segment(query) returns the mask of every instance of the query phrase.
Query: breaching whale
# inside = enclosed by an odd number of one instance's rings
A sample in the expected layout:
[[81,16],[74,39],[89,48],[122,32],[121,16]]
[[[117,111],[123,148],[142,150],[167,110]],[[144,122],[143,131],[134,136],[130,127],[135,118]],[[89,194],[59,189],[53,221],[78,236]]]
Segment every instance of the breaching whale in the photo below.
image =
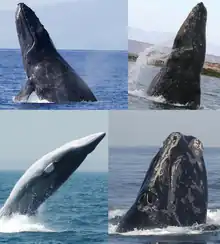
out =
[[16,213],[20,214],[31,215],[36,214],[37,210],[43,202],[53,194],[71,175],[81,164],[85,159],[96,147],[104,137],[106,133],[98,133],[76,140],[72,141],[49,153],[44,156],[35,162],[23,175],[18,181],[15,185],[0,212],[0,216],[9,216]]
[[190,226],[194,224],[203,224],[206,222],[208,197],[207,174],[203,154],[203,146],[201,141],[192,136],[187,136],[177,132],[172,132],[166,139],[151,163],[147,172],[136,199],[134,203],[124,216],[120,220],[116,230],[119,232],[124,232],[131,231],[135,229],[142,229],[158,227],[165,227],[169,225],[174,226]]
[[204,64],[206,49],[206,29],[207,11],[203,3],[198,3],[192,10],[182,25],[177,34],[174,41],[171,53],[164,67],[161,68],[159,72],[154,78],[148,88],[147,93],[150,96],[163,96],[169,104],[180,104],[188,107],[192,109],[197,109],[200,105],[200,98],[201,94],[200,83],[200,75]]
[[27,76],[27,80],[25,84],[18,94],[14,99],[15,102],[26,102],[32,93],[37,95],[40,100],[46,100],[50,102],[59,103],[86,101],[98,101],[87,85],[57,51],[47,31],[35,14],[28,6],[23,3],[19,3],[16,12],[16,27],[23,60],[24,69]]

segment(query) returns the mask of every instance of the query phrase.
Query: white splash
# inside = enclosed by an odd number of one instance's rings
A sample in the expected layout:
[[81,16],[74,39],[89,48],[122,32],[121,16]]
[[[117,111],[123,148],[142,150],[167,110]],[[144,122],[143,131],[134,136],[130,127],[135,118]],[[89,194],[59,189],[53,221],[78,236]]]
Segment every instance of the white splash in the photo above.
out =
[[[203,233],[202,232],[202,230],[198,229],[194,229],[190,227],[181,227],[169,226],[165,228],[157,228],[146,230],[136,230],[138,229],[129,232],[123,233],[117,233],[116,231],[117,225],[109,224],[108,231],[109,234],[119,234],[129,236],[135,236],[140,235],[144,236],[157,235],[178,235],[183,234],[181,235],[186,235],[190,234],[190,235]],[[216,209],[218,210],[208,210],[207,217],[207,224],[214,224],[219,225],[220,219],[220,209]],[[122,216],[126,211],[127,210],[118,209],[116,210],[109,211],[109,219],[113,219],[117,216]]]
[[43,223],[39,222],[36,217],[30,217],[23,215],[14,215],[11,217],[1,217],[0,220],[0,233],[5,233],[24,232],[53,232],[53,230],[46,227],[45,226]]
[[164,103],[165,99],[160,97],[156,98],[147,96],[146,92],[146,88],[150,83],[154,76],[154,73],[150,74],[150,73],[154,67],[151,67],[151,69],[149,69],[149,65],[151,66],[155,64],[158,60],[162,60],[162,62],[165,62],[169,54],[170,49],[165,48],[161,46],[152,46],[147,48],[142,52],[140,53],[135,63],[129,63],[129,71],[128,80],[129,86],[128,91],[129,95],[130,95],[143,98],[150,100],[154,100],[156,102]]
[[129,83],[135,83],[139,82],[140,83],[144,82],[147,78],[145,75],[146,71],[146,69],[149,69],[148,65],[154,65],[158,60],[162,60],[160,61],[165,62],[169,54],[169,52],[166,48],[159,46],[152,46],[147,48],[142,52],[140,53],[134,65],[132,65],[132,66],[129,73]]

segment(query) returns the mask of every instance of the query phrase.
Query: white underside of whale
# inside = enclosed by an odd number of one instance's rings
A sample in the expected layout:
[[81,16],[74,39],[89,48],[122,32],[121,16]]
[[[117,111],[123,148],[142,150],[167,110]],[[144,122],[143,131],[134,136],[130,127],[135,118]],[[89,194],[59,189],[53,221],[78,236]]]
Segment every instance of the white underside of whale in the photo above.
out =
[[40,99],[35,92],[32,92],[30,96],[28,98],[26,102],[29,103],[53,103],[48,101],[49,100],[44,99]]
[[29,97],[25,97],[22,99],[18,101],[14,99],[16,98],[14,97],[12,98],[13,102],[18,103],[54,103],[52,102],[51,102],[45,99],[41,99],[37,96],[36,92],[32,92]]

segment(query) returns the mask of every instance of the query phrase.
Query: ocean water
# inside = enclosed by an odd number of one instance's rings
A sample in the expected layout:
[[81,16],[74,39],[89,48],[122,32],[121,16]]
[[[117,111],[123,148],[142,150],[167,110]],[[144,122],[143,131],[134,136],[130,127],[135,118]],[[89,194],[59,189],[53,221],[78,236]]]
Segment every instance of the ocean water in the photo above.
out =
[[[149,65],[147,65],[139,60],[138,64],[134,62],[129,62],[129,66],[128,70],[129,74],[128,83],[128,105],[129,109],[134,109],[138,110],[139,109],[143,110],[152,109],[186,109],[178,103],[174,106],[169,106],[164,103],[166,101],[161,97],[149,97],[146,92],[152,80],[158,72],[159,72],[160,68]],[[200,109],[213,110],[220,110],[220,79],[218,78],[201,75],[201,104]]]
[[127,64],[127,52],[123,51],[86,51],[88,50],[81,51],[61,50],[60,53],[84,80],[89,86],[97,98],[98,102],[86,102],[63,104],[41,103],[35,98],[32,99],[33,103],[23,104],[17,104],[13,102],[14,95],[15,97],[26,80],[26,75],[24,72],[20,50],[8,50],[0,49],[0,109],[44,109],[48,110],[61,109],[88,110],[95,109],[100,110],[123,109],[128,109],[127,78],[128,69]]
[[[108,224],[107,210],[108,208],[107,192],[108,182],[108,177],[107,173],[86,173],[76,172],[71,176],[65,184],[40,207],[39,212],[35,217],[30,217],[19,215],[13,217],[9,219],[5,218],[0,218],[0,243],[27,244],[41,243],[50,244],[69,244],[78,243],[82,244],[95,243],[101,243],[103,244],[108,242],[107,228]],[[14,185],[23,173],[20,171],[0,171],[0,205],[2,206],[9,195]]]
[[[202,230],[196,230],[189,227],[177,227],[157,228],[149,230],[136,230],[122,234],[116,232],[117,223],[111,220],[117,216],[121,216],[130,208],[134,201],[140,188],[146,172],[153,157],[159,149],[156,147],[140,147],[128,148],[110,148],[109,155],[109,187],[108,191],[109,201],[109,225],[108,229],[109,235],[109,243],[114,244],[125,244],[130,243],[134,244],[161,243],[198,243],[207,244],[220,243],[220,232],[218,231],[203,232]],[[219,178],[220,172],[220,166],[219,162],[220,158],[220,148],[204,148],[204,155],[208,176],[209,199],[207,223],[212,224],[220,224],[220,182]]]

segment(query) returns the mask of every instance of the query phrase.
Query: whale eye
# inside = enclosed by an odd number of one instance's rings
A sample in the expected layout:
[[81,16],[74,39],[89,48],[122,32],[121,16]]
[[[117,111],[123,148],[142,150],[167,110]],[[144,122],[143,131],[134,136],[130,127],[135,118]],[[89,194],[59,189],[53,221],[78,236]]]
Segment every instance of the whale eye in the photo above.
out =
[[139,199],[138,202],[142,204],[148,204],[152,205],[156,200],[156,195],[153,193],[149,191],[149,192],[142,194]]
[[50,163],[44,170],[44,172],[48,174],[52,172],[55,168],[53,163]]
[[146,193],[145,193],[141,195],[138,201],[140,203],[145,202],[146,197]]
[[147,195],[147,203],[149,204],[153,204],[156,200],[156,195],[151,192],[148,192]]

